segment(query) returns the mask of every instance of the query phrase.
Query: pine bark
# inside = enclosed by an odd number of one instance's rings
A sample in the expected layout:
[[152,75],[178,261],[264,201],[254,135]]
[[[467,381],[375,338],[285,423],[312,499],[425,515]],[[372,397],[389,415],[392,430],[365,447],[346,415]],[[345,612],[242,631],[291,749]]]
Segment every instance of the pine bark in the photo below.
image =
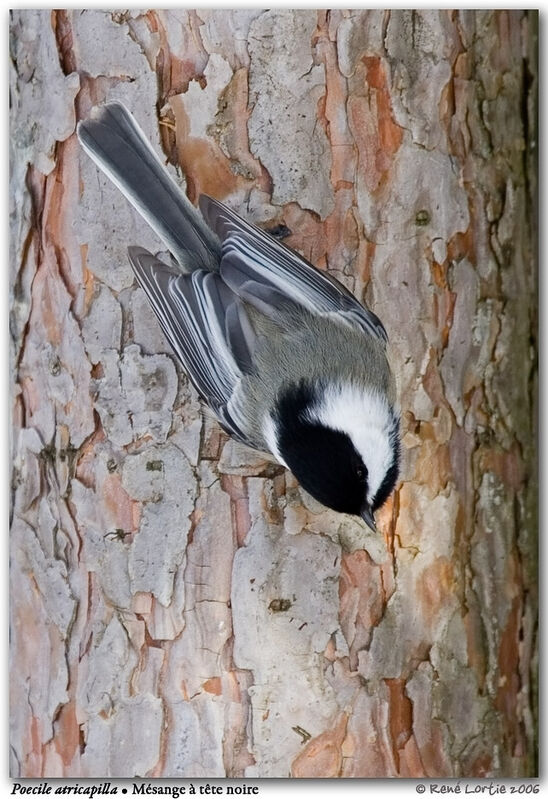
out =
[[[532,776],[536,774],[537,497],[536,450],[536,165],[537,17],[528,11],[275,11],[14,11],[11,20],[11,302],[10,333],[12,433],[11,512],[11,772],[19,777],[381,777]],[[367,534],[360,522],[325,510],[304,493],[290,474],[227,438],[201,408],[132,276],[126,255],[128,243],[162,251],[162,245],[79,148],[74,127],[95,103],[122,99],[194,201],[202,191],[232,204],[244,216],[269,228],[284,225],[290,234],[286,242],[338,278],[373,308],[387,327],[402,411],[403,465],[397,492],[379,516],[380,535]]]

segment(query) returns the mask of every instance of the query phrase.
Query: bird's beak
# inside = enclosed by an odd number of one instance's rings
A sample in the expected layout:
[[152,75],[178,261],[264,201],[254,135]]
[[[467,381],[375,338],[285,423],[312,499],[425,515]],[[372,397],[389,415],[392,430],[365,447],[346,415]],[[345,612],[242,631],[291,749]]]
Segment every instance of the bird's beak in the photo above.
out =
[[376,533],[377,531],[374,518],[371,510],[369,506],[365,506],[360,515],[372,532]]

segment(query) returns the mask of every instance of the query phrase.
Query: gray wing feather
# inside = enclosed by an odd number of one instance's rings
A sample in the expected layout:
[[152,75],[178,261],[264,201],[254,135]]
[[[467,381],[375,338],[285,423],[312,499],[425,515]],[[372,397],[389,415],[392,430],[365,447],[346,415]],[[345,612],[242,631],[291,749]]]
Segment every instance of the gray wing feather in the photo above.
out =
[[253,274],[250,270],[246,271],[241,269],[241,258],[230,253],[222,259],[220,272],[227,285],[243,300],[249,303],[261,313],[275,321],[283,321],[284,312],[297,310],[300,306],[284,292],[267,283],[252,279]]
[[242,372],[249,373],[254,372],[253,353],[256,341],[256,335],[243,306],[240,301],[233,301],[226,307],[225,320],[225,326],[226,338],[229,348]]
[[255,335],[241,302],[216,273],[196,270],[190,275],[182,274],[164,264],[142,248],[130,247],[128,253],[136,276],[147,296],[166,336],[199,393],[216,414],[227,431],[242,441],[251,444],[242,428],[236,395],[244,371],[252,367],[252,357]]
[[[335,314],[338,319],[386,341],[387,335],[384,327],[378,317],[368,309],[364,308],[343,285],[326,273],[315,268],[299,255],[258,228],[242,219],[228,207],[203,194],[198,204],[208,223],[222,241],[220,272],[227,284],[236,292],[269,316],[276,317],[281,302],[303,306],[313,313]],[[270,297],[265,288],[271,289]]]
[[90,117],[78,124],[77,132],[79,140],[88,154],[118,187],[126,197],[143,216],[168,247],[182,266],[188,268],[203,267],[209,269],[217,269],[220,255],[220,243],[178,186],[173,181],[129,111],[121,103],[113,102],[94,108]]

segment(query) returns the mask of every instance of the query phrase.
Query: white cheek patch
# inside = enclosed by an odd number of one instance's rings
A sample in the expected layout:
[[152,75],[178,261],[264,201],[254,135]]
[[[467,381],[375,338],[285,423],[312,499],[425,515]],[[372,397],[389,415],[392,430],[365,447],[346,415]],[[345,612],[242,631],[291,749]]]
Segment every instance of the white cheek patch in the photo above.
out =
[[277,461],[285,467],[289,469],[286,463],[281,456],[278,448],[276,431],[274,423],[270,415],[266,415],[263,424],[262,430],[263,436],[268,446],[269,451],[273,454]]
[[327,427],[346,433],[350,438],[356,450],[361,457],[368,471],[368,492],[367,499],[370,504],[378,491],[388,470],[393,465],[394,453],[390,440],[394,422],[390,408],[385,398],[378,394],[349,384],[335,386],[329,386],[322,397],[307,413],[308,418],[319,422]]

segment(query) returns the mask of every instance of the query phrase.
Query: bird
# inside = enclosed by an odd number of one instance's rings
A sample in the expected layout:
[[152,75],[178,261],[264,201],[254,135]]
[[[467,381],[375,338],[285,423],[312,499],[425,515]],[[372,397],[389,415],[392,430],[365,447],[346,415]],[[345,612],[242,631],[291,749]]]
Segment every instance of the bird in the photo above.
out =
[[361,517],[371,531],[376,531],[374,515],[394,490],[398,478],[400,458],[400,421],[395,380],[387,356],[388,337],[384,325],[372,311],[359,302],[343,284],[268,233],[238,215],[231,207],[207,195],[200,195],[197,209],[168,172],[128,108],[118,101],[96,105],[77,127],[77,136],[84,150],[149,224],[172,254],[163,261],[139,245],[128,246],[129,262],[169,342],[204,404],[210,409],[226,433],[251,448],[269,453],[278,463],[290,470],[303,488],[322,505],[337,512]]

